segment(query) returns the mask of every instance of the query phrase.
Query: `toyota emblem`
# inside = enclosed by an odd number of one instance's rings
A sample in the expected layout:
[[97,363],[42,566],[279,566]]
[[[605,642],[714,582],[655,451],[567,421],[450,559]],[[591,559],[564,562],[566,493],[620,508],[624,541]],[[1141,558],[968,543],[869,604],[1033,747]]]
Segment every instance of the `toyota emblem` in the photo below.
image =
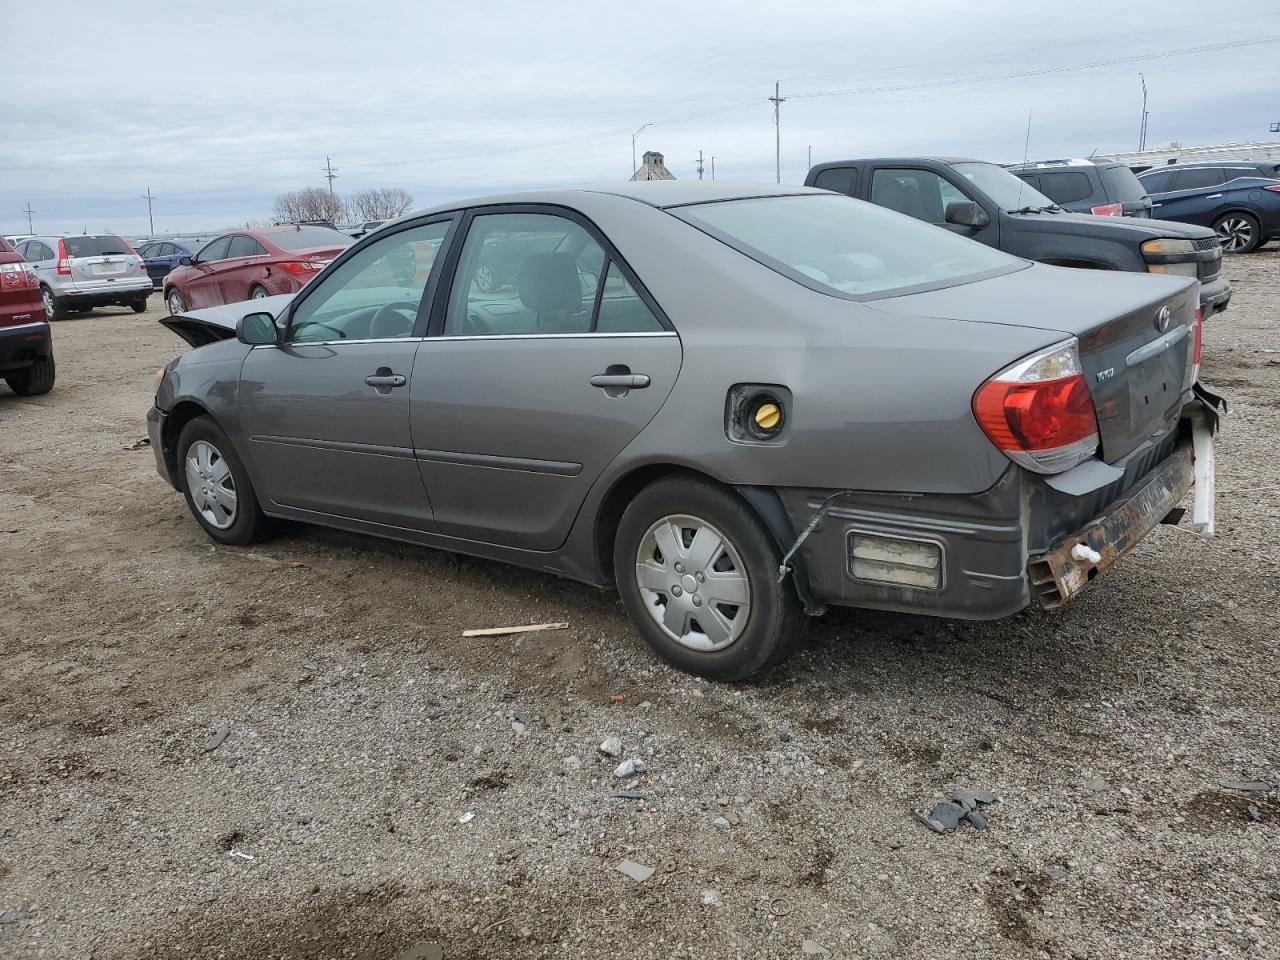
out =
[[1161,333],[1165,332],[1169,328],[1171,316],[1170,309],[1166,306],[1161,306],[1157,312],[1154,321],[1156,329]]

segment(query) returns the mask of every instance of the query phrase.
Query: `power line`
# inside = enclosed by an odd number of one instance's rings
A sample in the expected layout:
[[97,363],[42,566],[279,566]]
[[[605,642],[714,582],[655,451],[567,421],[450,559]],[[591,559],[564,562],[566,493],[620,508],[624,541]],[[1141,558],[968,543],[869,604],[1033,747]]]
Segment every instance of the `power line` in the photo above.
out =
[[337,171],[332,168],[330,158],[326,155],[326,166],[324,170],[326,178],[328,181],[329,191],[332,197],[334,194],[333,181],[337,176]]

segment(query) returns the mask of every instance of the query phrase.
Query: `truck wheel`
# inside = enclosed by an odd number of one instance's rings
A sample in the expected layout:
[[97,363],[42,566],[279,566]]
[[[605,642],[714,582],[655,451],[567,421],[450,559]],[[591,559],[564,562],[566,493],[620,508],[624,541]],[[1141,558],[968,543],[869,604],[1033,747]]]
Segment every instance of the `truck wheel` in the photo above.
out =
[[68,306],[66,300],[54,296],[50,288],[41,286],[41,291],[43,303],[47,317],[50,321],[67,319],[68,314]]
[[48,393],[55,384],[55,363],[53,357],[49,356],[38,360],[24,369],[7,373],[5,379],[11,389],[20,396],[32,396]]
[[189,421],[181,431],[176,449],[179,479],[190,511],[211,538],[223,544],[243,546],[267,535],[271,523],[261,510],[247,472],[226,435],[210,417],[202,416]]
[[1251,253],[1260,246],[1262,241],[1259,221],[1252,215],[1241,212],[1234,212],[1225,215],[1217,220],[1214,225],[1215,232],[1222,241],[1224,252],[1231,253]]
[[777,582],[780,555],[775,542],[752,511],[734,495],[703,480],[682,477],[663,480],[641,491],[624,511],[615,540],[614,567],[619,592],[633,624],[657,654],[682,670],[719,680],[741,680],[785,658],[792,651],[805,619],[792,585]]

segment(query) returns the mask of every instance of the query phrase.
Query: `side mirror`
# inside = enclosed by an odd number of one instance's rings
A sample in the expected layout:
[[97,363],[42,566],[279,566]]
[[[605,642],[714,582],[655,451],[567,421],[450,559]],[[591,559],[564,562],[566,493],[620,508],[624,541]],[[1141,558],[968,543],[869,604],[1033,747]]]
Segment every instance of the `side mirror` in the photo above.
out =
[[192,256],[181,256],[178,261],[180,266],[191,266],[194,262]]
[[236,337],[242,343],[249,345],[259,345],[276,344],[279,339],[274,317],[270,314],[265,312],[257,312],[246,315],[238,321],[236,329]]
[[944,216],[944,223],[976,229],[980,229],[988,225],[990,221],[989,217],[980,204],[972,201],[954,201],[947,204]]

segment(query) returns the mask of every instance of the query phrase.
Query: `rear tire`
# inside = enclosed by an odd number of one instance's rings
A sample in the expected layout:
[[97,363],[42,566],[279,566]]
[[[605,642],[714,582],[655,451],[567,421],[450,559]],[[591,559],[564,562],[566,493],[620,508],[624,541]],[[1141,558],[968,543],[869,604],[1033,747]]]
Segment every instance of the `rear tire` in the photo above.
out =
[[33,396],[48,393],[54,386],[56,369],[53,357],[49,356],[41,359],[26,368],[5,374],[5,380],[13,392],[21,396]]
[[227,436],[211,418],[203,415],[188,422],[181,432],[177,446],[177,475],[190,511],[211,538],[226,545],[245,546],[268,535],[273,524],[262,512],[246,470]]
[[65,299],[56,297],[48,287],[41,287],[42,300],[48,319],[52,321],[66,319],[68,315],[68,305]]
[[250,287],[249,294],[249,299],[260,299],[265,298],[271,294],[261,285],[255,284]]
[[144,299],[140,300],[131,301],[129,305],[135,313],[141,314],[145,312],[147,308],[147,301]]
[[1257,218],[1250,214],[1241,212],[1233,212],[1220,217],[1214,224],[1214,230],[1222,242],[1224,253],[1242,254],[1252,252],[1262,245],[1261,227]]
[[[664,479],[641,491],[627,507],[619,523],[614,550],[614,570],[621,598],[635,627],[659,656],[682,670],[716,680],[741,680],[785,659],[793,651],[805,619],[792,585],[777,582],[781,555],[774,540],[748,506],[725,489],[692,477]],[[661,546],[665,542],[674,556],[667,556]]]

